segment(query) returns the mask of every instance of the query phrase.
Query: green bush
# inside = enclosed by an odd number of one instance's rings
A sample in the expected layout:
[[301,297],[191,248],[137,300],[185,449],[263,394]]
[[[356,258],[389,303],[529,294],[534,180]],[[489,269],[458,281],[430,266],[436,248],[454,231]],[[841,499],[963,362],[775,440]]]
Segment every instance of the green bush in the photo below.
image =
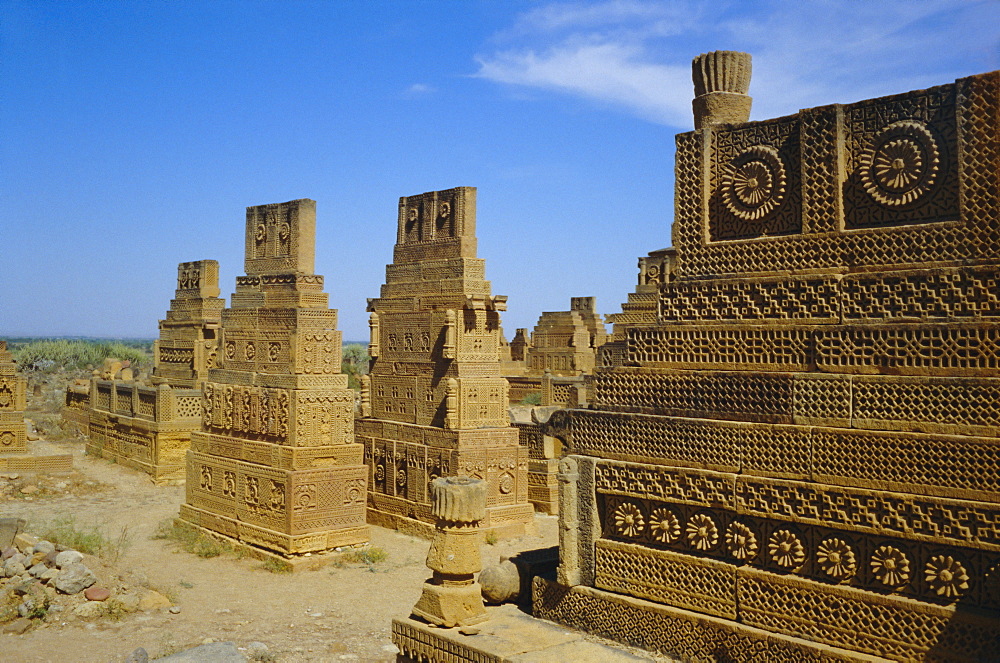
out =
[[8,346],[21,370],[51,371],[60,369],[71,370],[82,370],[90,367],[99,368],[107,357],[130,361],[134,368],[141,370],[152,365],[152,341],[142,341],[71,340],[67,339],[35,339],[23,341],[9,341]]

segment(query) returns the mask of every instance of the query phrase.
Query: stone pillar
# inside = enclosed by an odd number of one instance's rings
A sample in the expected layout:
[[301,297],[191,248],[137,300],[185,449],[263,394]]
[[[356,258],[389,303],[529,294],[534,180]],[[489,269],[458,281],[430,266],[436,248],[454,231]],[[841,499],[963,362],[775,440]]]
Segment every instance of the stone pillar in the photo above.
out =
[[749,121],[752,99],[748,94],[751,72],[751,54],[733,51],[714,51],[695,57],[692,63],[692,73],[695,91],[693,103],[694,121],[696,130],[715,124],[742,123]]
[[487,484],[482,480],[465,477],[440,477],[431,482],[432,513],[437,519],[435,533],[428,553],[426,565],[433,571],[433,576],[425,583],[422,594],[412,611],[413,615],[435,625],[448,627],[472,625],[487,620],[479,583],[475,581],[474,574],[481,570],[480,543],[480,521],[485,517]]

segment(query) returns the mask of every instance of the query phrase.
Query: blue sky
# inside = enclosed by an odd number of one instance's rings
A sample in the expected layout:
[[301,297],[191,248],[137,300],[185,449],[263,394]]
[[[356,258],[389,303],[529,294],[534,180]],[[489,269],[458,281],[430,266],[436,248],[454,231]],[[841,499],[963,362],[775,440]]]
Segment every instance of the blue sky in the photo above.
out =
[[567,310],[571,296],[596,296],[601,313],[615,313],[635,285],[637,256],[669,245],[673,192],[673,135],[692,128],[690,60],[700,53],[721,48],[753,53],[753,120],[789,114],[803,108],[919,89],[1000,68],[1000,2],[961,0],[715,1],[710,2],[617,0],[589,2],[478,1],[86,2],[0,0],[0,335],[73,335],[155,337],[174,290],[177,262],[211,258],[221,261],[221,292],[227,299],[242,268],[245,206],[304,198],[318,200],[316,272],[322,274],[346,339],[367,338],[366,298],[377,296],[392,254],[398,197],[457,186],[478,186],[478,238],[494,293],[510,296],[503,328],[533,327],[541,311]]

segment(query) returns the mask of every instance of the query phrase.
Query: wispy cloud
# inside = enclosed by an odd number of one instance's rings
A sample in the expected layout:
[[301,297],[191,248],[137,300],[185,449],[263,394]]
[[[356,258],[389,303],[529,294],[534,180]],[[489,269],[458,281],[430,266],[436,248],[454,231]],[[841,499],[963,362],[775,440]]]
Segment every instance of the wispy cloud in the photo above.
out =
[[431,86],[420,83],[414,83],[404,90],[404,96],[411,97],[423,96],[437,91]]
[[612,0],[599,2],[555,3],[538,7],[520,15],[509,29],[495,36],[495,50],[479,55],[477,76],[508,85],[552,90],[618,107],[649,120],[679,127],[690,126],[690,59],[699,53],[720,48],[746,50],[754,55],[754,77],[750,92],[755,98],[755,117],[772,117],[816,105],[850,101],[946,82],[952,78],[1000,67],[1000,3],[995,0],[883,0],[868,2],[765,0],[758,2],[715,2]]
[[480,59],[479,76],[503,83],[554,89],[623,106],[653,121],[679,125],[690,111],[690,100],[677,91],[690,86],[690,68],[643,61],[641,52],[633,45],[610,43],[555,47],[541,54],[530,51],[512,51],[497,53],[490,60]]

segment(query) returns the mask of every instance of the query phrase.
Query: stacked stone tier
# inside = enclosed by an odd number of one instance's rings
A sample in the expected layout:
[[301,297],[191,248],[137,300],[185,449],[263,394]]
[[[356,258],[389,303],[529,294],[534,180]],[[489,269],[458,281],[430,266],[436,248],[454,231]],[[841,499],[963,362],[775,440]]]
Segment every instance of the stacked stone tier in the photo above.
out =
[[365,462],[369,470],[369,508],[375,511],[390,514],[404,513],[426,522],[432,521],[429,485],[433,479],[445,476],[467,476],[488,481],[487,515],[482,525],[487,528],[502,528],[530,521],[533,508],[528,503],[528,450],[518,445],[518,430],[512,427],[453,430],[373,419],[359,419],[356,424],[357,439],[365,447]]

